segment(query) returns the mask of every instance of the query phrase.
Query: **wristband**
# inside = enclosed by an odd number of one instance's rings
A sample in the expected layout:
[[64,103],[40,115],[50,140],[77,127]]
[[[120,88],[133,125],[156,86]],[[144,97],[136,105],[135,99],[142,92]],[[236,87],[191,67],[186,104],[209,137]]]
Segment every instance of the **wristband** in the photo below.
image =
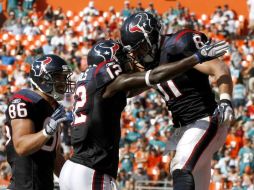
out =
[[43,134],[46,138],[50,138],[51,136],[47,134],[46,129],[45,131],[45,127],[42,131]]
[[151,70],[148,70],[145,75],[145,81],[147,86],[152,87],[153,86],[150,82],[149,78]]
[[231,101],[231,96],[227,93],[223,93],[221,94],[220,95],[220,100],[225,99]]

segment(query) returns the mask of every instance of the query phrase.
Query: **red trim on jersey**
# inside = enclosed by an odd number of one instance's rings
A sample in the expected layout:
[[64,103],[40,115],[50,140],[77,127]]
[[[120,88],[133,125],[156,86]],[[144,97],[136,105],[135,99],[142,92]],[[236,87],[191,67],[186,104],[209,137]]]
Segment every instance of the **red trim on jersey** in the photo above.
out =
[[196,33],[200,33],[200,32],[193,30],[187,29],[182,31],[176,36],[175,41],[176,42],[185,34],[191,32]]
[[99,71],[107,62],[108,61],[104,61],[100,63],[99,63],[95,71],[94,76],[96,76]]
[[95,181],[96,171],[94,171],[92,185],[92,190],[95,190],[95,185],[96,187],[95,183],[96,185]]
[[12,98],[11,100],[13,100],[17,98],[18,99],[19,98],[25,101],[30,102],[34,102],[32,100],[25,96],[20,94],[15,94]]
[[101,182],[101,190],[105,189],[103,188],[104,184],[104,175],[102,175]]
[[[103,190],[104,188],[103,189],[104,185],[104,174],[101,174],[95,171],[93,176],[92,189],[93,190]],[[97,179],[99,183],[96,183],[96,181]]]
[[95,71],[94,76],[96,76],[100,69],[107,63],[111,62],[113,60],[107,60],[109,61],[104,61],[98,64],[98,65]]

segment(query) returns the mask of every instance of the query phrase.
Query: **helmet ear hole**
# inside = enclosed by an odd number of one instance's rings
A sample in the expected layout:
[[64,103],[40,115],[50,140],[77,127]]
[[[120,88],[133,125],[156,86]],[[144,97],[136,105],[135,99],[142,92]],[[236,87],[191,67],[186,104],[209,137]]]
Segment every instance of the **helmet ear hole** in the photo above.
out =
[[51,79],[50,75],[46,74],[42,76],[44,77],[43,78],[47,81],[49,81]]
[[38,78],[35,78],[31,79],[32,84],[33,88],[40,90],[42,92],[47,93],[51,93],[53,89],[53,83],[51,82],[47,82],[49,81],[45,80],[42,78],[36,77]]
[[53,83],[46,80],[40,79],[41,82],[39,83],[41,83],[40,87],[45,90],[43,91],[46,93],[51,93],[53,89]]

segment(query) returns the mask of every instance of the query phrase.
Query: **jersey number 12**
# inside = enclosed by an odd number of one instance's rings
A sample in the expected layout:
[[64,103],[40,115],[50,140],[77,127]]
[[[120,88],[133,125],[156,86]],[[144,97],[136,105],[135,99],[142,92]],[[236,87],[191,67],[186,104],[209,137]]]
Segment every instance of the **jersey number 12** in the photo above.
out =
[[77,96],[76,103],[73,111],[74,117],[73,126],[83,123],[87,122],[86,121],[87,116],[83,113],[81,112],[77,113],[78,109],[84,107],[86,103],[87,99],[86,91],[86,87],[83,85],[79,86],[78,86],[75,93],[75,96]]

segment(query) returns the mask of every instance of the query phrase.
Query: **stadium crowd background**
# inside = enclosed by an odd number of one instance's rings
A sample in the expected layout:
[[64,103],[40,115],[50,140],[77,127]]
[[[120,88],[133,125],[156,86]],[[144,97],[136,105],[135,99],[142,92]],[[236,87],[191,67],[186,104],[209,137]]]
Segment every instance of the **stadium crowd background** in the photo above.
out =
[[[230,51],[222,58],[230,68],[234,84],[232,101],[235,109],[236,121],[231,125],[225,145],[213,156],[212,167],[211,190],[227,189],[242,190],[254,190],[254,72],[253,55],[254,51],[254,39],[250,19],[238,14],[228,5],[218,5],[211,15],[204,14],[198,15],[179,3],[160,15],[152,3],[147,7],[143,7],[141,2],[133,7],[128,1],[124,2],[122,11],[117,12],[112,5],[107,11],[97,10],[96,5],[92,0],[81,12],[64,11],[60,8],[53,9],[50,5],[43,11],[38,11],[34,0],[26,0],[20,1],[14,0],[7,3],[7,17],[0,30],[0,137],[0,188],[4,189],[9,182],[11,171],[6,159],[5,144],[8,139],[8,133],[5,129],[5,117],[4,112],[11,95],[20,89],[30,87],[28,75],[31,64],[38,55],[52,53],[57,54],[66,59],[74,70],[73,79],[77,78],[78,74],[86,69],[86,55],[93,44],[102,39],[108,38],[119,39],[119,29],[123,20],[134,12],[145,10],[153,14],[165,24],[163,33],[171,33],[184,28],[196,29],[205,33],[215,41],[225,39],[230,43]],[[169,165],[172,155],[162,156],[166,140],[171,137],[172,120],[163,100],[154,90],[149,90],[134,98],[129,99],[121,120],[122,132],[118,181],[119,189],[126,190],[133,189],[136,180],[167,181],[172,182],[169,173]],[[63,123],[62,146],[65,159],[71,155],[69,124]],[[70,118],[72,107],[72,97],[68,94],[63,102]],[[211,77],[211,84],[216,94],[218,90]],[[254,12],[254,2],[250,0],[252,8]]]

